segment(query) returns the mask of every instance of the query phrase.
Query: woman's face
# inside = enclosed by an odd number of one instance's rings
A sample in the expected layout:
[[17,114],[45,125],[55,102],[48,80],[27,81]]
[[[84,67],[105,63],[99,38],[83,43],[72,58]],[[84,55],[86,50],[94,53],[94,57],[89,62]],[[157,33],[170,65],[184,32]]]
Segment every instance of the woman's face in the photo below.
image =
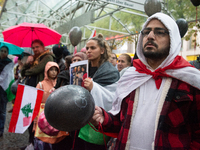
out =
[[0,50],[0,57],[1,59],[5,59],[8,55],[8,52],[6,48],[4,47],[3,46]]
[[105,53],[103,52],[105,51],[101,49],[97,42],[98,41],[93,40],[89,40],[86,44],[86,53],[88,57],[88,60],[92,61],[90,62],[95,61],[99,61],[101,57],[101,54]]
[[74,58],[73,56],[72,63],[74,63],[79,61],[83,61],[82,60],[80,57],[76,56]]
[[118,62],[117,67],[119,72],[123,69],[129,66],[130,66],[130,65],[127,60],[126,57],[127,56],[121,55],[118,57]]

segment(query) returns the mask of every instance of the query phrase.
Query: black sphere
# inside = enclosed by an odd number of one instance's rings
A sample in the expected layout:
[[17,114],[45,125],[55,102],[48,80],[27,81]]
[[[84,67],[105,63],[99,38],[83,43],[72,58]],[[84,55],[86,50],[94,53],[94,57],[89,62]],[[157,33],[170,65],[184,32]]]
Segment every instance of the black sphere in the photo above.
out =
[[178,26],[181,38],[184,37],[184,36],[188,29],[188,24],[186,20],[182,18],[181,18],[177,20],[176,21],[176,22]]
[[81,128],[87,124],[93,115],[94,113],[95,108],[95,104],[92,96],[89,92],[89,91],[84,88],[80,86],[74,85],[68,85],[61,87],[51,93],[46,102],[44,110],[45,116],[50,125],[59,130],[64,131],[74,131]]
[[69,33],[69,38],[71,43],[74,47],[78,45],[82,37],[82,33],[81,29],[77,26],[76,26],[72,28]]
[[190,0],[194,6],[199,6],[200,4],[200,0]]
[[145,12],[148,16],[150,16],[158,12],[161,12],[161,4],[160,0],[146,0],[144,4],[144,8]]

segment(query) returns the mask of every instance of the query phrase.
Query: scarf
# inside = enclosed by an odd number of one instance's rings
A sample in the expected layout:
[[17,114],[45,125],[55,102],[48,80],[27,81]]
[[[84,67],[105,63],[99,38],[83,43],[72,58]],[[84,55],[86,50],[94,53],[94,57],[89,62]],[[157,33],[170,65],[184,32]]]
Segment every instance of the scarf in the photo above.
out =
[[155,81],[155,82],[157,89],[159,89],[162,81],[162,77],[173,77],[170,75],[166,74],[165,70],[166,71],[168,69],[177,69],[185,67],[193,67],[192,65],[180,56],[176,56],[173,62],[169,65],[163,68],[159,68],[157,69],[153,72],[146,68],[146,66],[138,59],[137,59],[133,61],[133,65],[139,73],[145,73],[152,76]]
[[110,85],[118,81],[120,77],[119,74],[118,70],[109,62],[107,61],[103,63],[97,70],[93,76],[93,81],[94,81],[102,86]]
[[33,67],[39,64],[39,63],[41,59],[41,57],[43,57],[45,55],[51,53],[49,52],[51,51],[47,50],[45,51],[36,58],[35,59],[32,67]]

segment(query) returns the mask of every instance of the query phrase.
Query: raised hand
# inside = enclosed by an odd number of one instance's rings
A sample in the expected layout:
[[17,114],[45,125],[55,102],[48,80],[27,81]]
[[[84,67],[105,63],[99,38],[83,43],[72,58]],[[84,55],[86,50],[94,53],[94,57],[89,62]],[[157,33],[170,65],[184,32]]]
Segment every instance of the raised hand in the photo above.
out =
[[84,87],[90,92],[92,90],[93,86],[93,82],[91,78],[85,78],[83,82],[84,82]]

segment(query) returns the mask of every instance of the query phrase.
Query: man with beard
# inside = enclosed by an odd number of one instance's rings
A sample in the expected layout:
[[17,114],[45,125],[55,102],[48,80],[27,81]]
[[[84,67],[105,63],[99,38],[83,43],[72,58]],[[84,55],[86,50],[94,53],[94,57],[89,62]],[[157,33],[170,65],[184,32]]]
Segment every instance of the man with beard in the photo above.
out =
[[181,39],[178,27],[175,21],[170,17],[162,13],[157,13],[148,18],[148,19],[144,25],[139,37],[137,48],[137,55],[139,59],[135,59],[133,63],[134,67],[130,67],[119,80],[115,98],[112,109],[108,112],[99,107],[95,106],[95,112],[91,121],[96,126],[102,126],[103,132],[107,132],[117,138],[115,150],[147,150],[151,149],[162,150],[172,149],[170,150],[200,149],[200,76],[200,71],[191,66],[188,62],[178,55],[181,48]]
[[45,47],[42,41],[38,39],[37,39],[33,41],[32,42],[31,46],[34,53],[34,55],[28,57],[26,62],[21,71],[22,77],[26,77],[29,79],[27,80],[26,80],[25,84],[28,85],[35,87],[36,87],[37,83],[38,83],[44,79],[44,71],[46,63],[50,61],[54,61],[55,57],[55,55],[48,50],[45,50]]

